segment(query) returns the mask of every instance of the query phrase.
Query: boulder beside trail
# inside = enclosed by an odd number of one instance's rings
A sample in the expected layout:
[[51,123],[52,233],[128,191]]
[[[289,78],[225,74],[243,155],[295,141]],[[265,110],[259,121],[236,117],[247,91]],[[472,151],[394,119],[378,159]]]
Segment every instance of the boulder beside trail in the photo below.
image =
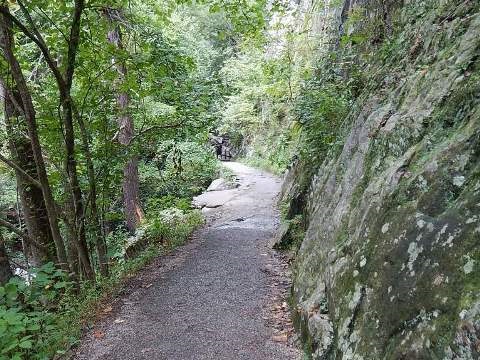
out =
[[224,179],[225,178],[218,178],[213,181],[207,189],[206,191],[208,192],[217,191],[229,190],[238,187],[238,183]]

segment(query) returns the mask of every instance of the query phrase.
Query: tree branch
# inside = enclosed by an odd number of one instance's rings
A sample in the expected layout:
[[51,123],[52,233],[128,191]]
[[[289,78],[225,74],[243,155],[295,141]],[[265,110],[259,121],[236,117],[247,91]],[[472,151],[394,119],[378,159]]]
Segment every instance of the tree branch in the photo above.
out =
[[36,27],[28,11],[25,7],[22,2],[17,0],[23,13],[33,30],[31,31],[20,21],[8,11],[8,8],[0,7],[0,13],[9,19],[30,39],[37,45],[42,52],[49,67],[53,73],[57,81],[63,83],[65,82],[61,74],[55,61],[51,55],[49,50],[41,34]]
[[67,67],[65,73],[65,83],[68,90],[70,90],[72,84],[75,67],[75,62],[80,39],[81,22],[81,18],[83,11],[85,7],[85,0],[75,0],[75,8],[71,25],[71,30],[69,39],[68,44],[67,63]]
[[0,218],[0,226],[2,226],[6,228],[14,233],[20,237],[27,243],[30,245],[35,246],[37,249],[42,250],[46,250],[45,246],[44,246],[40,244],[32,238],[30,236],[19,229],[14,225],[7,221]]
[[135,135],[132,139],[132,141],[136,140],[139,137],[143,135],[148,132],[155,130],[167,129],[183,127],[182,126],[185,124],[181,123],[174,123],[176,124],[159,125],[155,125],[145,129]]
[[39,181],[35,179],[27,173],[18,165],[14,162],[6,158],[2,155],[0,153],[0,161],[12,168],[19,173],[22,177],[33,185],[41,189],[41,185]]
[[5,80],[1,77],[0,78],[0,85],[2,88],[3,93],[4,91],[4,99],[6,100],[7,96],[13,104],[17,111],[25,116],[25,111],[21,105],[19,103],[13,94],[11,90],[6,85],[6,84]]
[[38,8],[38,9],[43,15],[56,29],[62,36],[66,42],[68,42],[68,38],[67,37],[60,27],[55,23],[41,7]]

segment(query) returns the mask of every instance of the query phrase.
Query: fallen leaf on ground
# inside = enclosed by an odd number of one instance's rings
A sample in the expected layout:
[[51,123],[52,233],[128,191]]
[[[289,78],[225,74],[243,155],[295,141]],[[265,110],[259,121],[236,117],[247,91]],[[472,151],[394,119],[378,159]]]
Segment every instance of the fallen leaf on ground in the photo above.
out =
[[123,319],[116,319],[115,318],[114,323],[118,324],[123,323],[126,321]]
[[101,311],[104,313],[109,313],[113,310],[112,306],[108,306],[106,307]]
[[93,332],[93,334],[94,338],[99,339],[103,339],[105,337],[105,333],[99,330],[97,330]]
[[278,342],[287,342],[288,340],[288,335],[286,334],[279,334],[281,335],[276,335],[272,337],[273,341]]

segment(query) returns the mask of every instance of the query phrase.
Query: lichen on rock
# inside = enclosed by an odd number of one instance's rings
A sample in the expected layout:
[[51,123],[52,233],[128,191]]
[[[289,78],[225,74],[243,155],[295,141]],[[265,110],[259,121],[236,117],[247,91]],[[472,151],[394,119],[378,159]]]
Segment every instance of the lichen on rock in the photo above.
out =
[[[305,193],[305,203],[295,212],[306,215],[306,231],[295,261],[293,299],[297,306],[296,323],[314,359],[475,359],[480,357],[480,281],[479,272],[480,240],[480,3],[473,1],[407,1],[387,9],[378,9],[373,1],[349,1],[327,5],[345,8],[341,15],[330,19],[341,29],[355,7],[363,6],[366,11],[387,11],[390,24],[398,24],[381,46],[368,41],[361,44],[361,51],[373,53],[365,70],[371,76],[348,116],[340,150],[328,152],[308,182],[301,176],[308,164],[300,162],[287,175],[283,196],[286,201]],[[344,35],[340,31],[337,41]]]

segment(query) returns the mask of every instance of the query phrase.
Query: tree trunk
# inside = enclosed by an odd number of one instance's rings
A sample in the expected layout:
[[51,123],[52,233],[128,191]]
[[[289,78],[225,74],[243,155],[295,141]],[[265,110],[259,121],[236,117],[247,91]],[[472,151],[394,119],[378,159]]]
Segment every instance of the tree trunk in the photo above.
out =
[[[63,269],[69,271],[66,255],[65,248],[58,224],[58,218],[57,211],[47,175],[38,134],[34,105],[19,63],[13,52],[12,21],[8,16],[2,15],[0,18],[0,35],[2,38],[4,56],[10,68],[11,74],[15,82],[15,87],[22,101],[24,115],[27,126],[40,184],[41,184],[42,192],[44,198],[49,222],[53,239],[55,243],[57,259],[58,265]],[[4,5],[0,5],[3,14],[9,13],[8,7]]]
[[69,188],[71,195],[73,207],[74,222],[73,227],[75,234],[75,240],[78,253],[82,264],[82,268],[87,279],[94,279],[94,272],[90,262],[88,246],[86,240],[86,235],[84,209],[83,199],[77,172],[77,164],[75,156],[75,138],[71,103],[70,99],[66,99],[62,98],[62,104],[64,109],[63,120],[65,131],[64,135],[66,152],[66,156],[65,165],[69,180]]
[[103,276],[108,276],[108,260],[106,243],[101,230],[101,225],[97,203],[97,190],[95,172],[92,156],[90,149],[90,138],[82,116],[76,112],[77,121],[81,132],[83,148],[86,161],[90,195],[91,211],[91,215],[93,223],[95,240],[95,244],[100,271]]
[[[24,243],[24,252],[29,255],[31,265],[35,266],[39,266],[55,259],[55,245],[53,240],[44,199],[41,189],[30,184],[17,169],[16,174],[16,181],[18,190],[24,219],[28,234],[35,242],[43,246],[46,250],[42,250],[37,247]],[[4,95],[8,92],[4,89],[3,94],[5,111],[4,112],[7,131],[9,135],[8,139],[11,156],[20,167],[29,175],[36,180],[38,176],[32,146],[27,138],[22,135],[25,126],[18,111],[9,97]],[[15,90],[10,89],[10,93],[15,97],[18,104],[21,104],[21,98]]]
[[[4,27],[10,29],[13,21],[24,33],[28,37],[37,44],[44,55],[45,59],[55,78],[60,95],[66,154],[65,166],[69,181],[67,192],[71,194],[71,198],[74,208],[73,230],[75,234],[75,244],[81,260],[86,277],[94,280],[94,272],[89,259],[88,248],[86,240],[84,212],[82,194],[78,178],[75,154],[75,136],[73,122],[73,102],[70,94],[74,75],[76,56],[80,39],[81,18],[85,5],[85,0],[76,0],[70,30],[70,36],[68,40],[68,50],[64,76],[62,75],[56,62],[53,58],[41,34],[38,30],[26,8],[19,2],[21,10],[31,28],[31,32],[12,16],[6,6],[1,6],[0,10],[5,20]],[[13,54],[11,43],[10,51],[4,51],[10,66],[25,107],[25,114],[30,133],[32,120],[35,116],[33,105],[26,83],[17,60]],[[38,167],[37,150],[41,152],[40,144],[37,149],[36,140],[30,135]],[[44,166],[38,171],[41,183],[46,173]],[[49,197],[44,195],[48,212],[51,213]],[[52,233],[57,244],[57,233],[52,229]],[[65,250],[63,246],[63,254],[66,259]],[[52,211],[56,209],[53,206]]]
[[13,276],[8,257],[6,251],[5,247],[4,242],[0,234],[0,286],[1,286],[8,282]]
[[76,239],[76,235],[74,229],[70,226],[67,225],[66,228],[67,237],[69,240],[66,246],[67,257],[71,270],[74,275],[76,281],[80,280],[79,275],[81,272],[81,267],[79,262],[79,258],[76,243],[77,243]]
[[[124,210],[127,227],[130,232],[134,232],[144,218],[144,214],[141,206],[139,194],[138,160],[136,156],[132,156],[126,163],[124,167],[123,190]],[[117,104],[119,113],[118,124],[119,128],[118,135],[118,141],[124,146],[128,148],[133,140],[134,134],[134,122],[129,112],[130,98],[127,92],[121,90],[117,96]],[[103,12],[114,28],[108,32],[108,41],[117,47],[119,51],[123,50],[122,36],[120,26],[116,23],[121,16],[121,11],[113,9],[107,9]],[[117,65],[118,78],[117,80],[119,89],[126,80],[127,72],[126,65],[120,62]]]
[[76,245],[84,273],[87,279],[95,279],[94,270],[90,262],[89,253],[86,236],[84,206],[81,187],[79,182],[77,170],[77,164],[75,154],[75,134],[73,122],[73,101],[71,97],[71,90],[75,66],[75,60],[80,38],[81,16],[85,5],[84,0],[75,0],[75,8],[72,20],[68,45],[67,64],[63,81],[59,78],[57,82],[60,94],[60,101],[63,111],[62,115],[63,119],[66,155],[65,166],[68,176],[74,210],[74,226],[76,237]]
[[138,164],[137,156],[133,156],[127,163],[124,168],[123,189],[124,205],[127,227],[132,233],[144,218],[144,214],[139,201],[139,187]]

